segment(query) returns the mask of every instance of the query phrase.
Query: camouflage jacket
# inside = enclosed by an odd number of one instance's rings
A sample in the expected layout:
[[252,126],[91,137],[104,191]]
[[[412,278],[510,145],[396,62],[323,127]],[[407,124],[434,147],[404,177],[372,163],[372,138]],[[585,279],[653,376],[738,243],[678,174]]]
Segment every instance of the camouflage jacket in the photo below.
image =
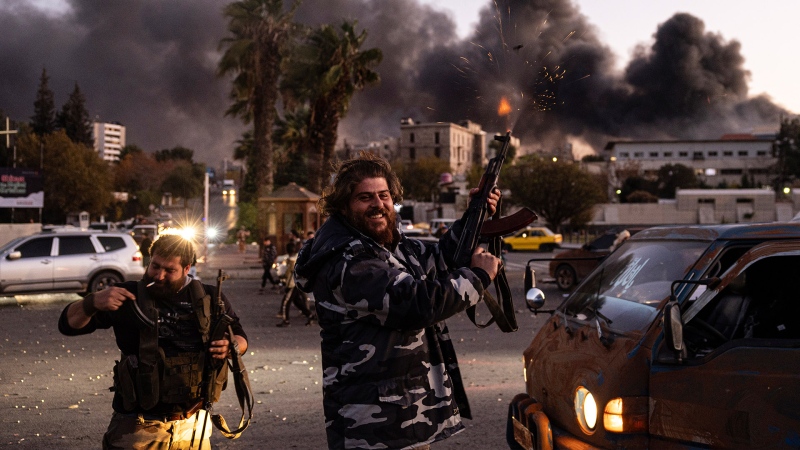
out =
[[436,244],[406,238],[397,232],[396,247],[390,251],[352,227],[339,215],[331,216],[301,251],[296,266],[297,285],[303,290],[314,294],[322,337],[323,401],[329,448],[407,448],[444,439],[463,429],[460,417],[471,418],[454,350],[443,320],[477,303],[482,297],[486,281],[468,268],[449,270],[447,255],[452,255],[457,242],[454,236],[461,228],[459,223]]

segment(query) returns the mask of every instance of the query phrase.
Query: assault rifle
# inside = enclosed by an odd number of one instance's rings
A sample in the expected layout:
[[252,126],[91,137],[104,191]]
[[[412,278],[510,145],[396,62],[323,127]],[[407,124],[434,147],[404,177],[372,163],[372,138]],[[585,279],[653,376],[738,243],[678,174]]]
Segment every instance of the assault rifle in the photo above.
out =
[[[238,428],[234,430],[230,430],[224,418],[219,414],[211,414],[211,421],[224,437],[231,439],[237,439],[250,423],[252,416],[252,409],[254,402],[246,369],[242,361],[240,351],[231,326],[235,320],[225,312],[225,306],[222,296],[222,282],[228,278],[223,270],[219,270],[216,287],[216,297],[212,303],[211,328],[207,345],[202,388],[203,398],[203,409],[210,413],[214,402],[218,400],[215,395],[218,383],[227,383],[227,371],[223,380],[219,380],[221,371],[228,360],[213,358],[208,350],[213,341],[226,339],[226,332],[230,343],[231,353],[230,361],[227,362],[234,377],[234,385],[242,413]],[[205,422],[204,420],[200,441],[202,446],[205,431]]]
[[[500,204],[491,220],[487,220],[488,210],[487,200],[497,184],[502,166],[507,156],[510,139],[510,131],[504,136],[494,136],[495,140],[503,142],[502,148],[490,160],[478,186],[479,191],[470,200],[463,229],[460,235],[454,259],[457,267],[469,267],[475,249],[482,243],[488,244],[488,251],[498,258],[502,255],[502,236],[510,234],[526,226],[537,219],[536,213],[525,207],[510,216],[500,218]],[[484,293],[484,302],[493,316],[487,323],[481,325],[476,322],[474,306],[467,309],[467,313],[474,324],[480,328],[485,328],[495,321],[502,332],[512,332],[518,329],[510,290],[503,266],[501,266],[494,280],[496,291],[501,302],[494,298],[489,291]]]

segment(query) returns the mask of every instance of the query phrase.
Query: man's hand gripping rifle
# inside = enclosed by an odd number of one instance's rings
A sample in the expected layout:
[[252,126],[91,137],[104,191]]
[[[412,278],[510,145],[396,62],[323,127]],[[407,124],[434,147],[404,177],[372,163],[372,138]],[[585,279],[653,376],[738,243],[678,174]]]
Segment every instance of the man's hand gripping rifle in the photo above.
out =
[[[492,191],[497,185],[500,171],[507,155],[510,141],[510,131],[504,136],[495,136],[495,140],[503,142],[502,147],[495,157],[490,159],[485,172],[478,187],[478,193],[471,198],[467,212],[464,227],[461,233],[454,259],[458,267],[469,267],[474,250],[482,243],[488,243],[488,251],[498,258],[502,255],[502,236],[510,234],[526,226],[538,218],[529,208],[523,208],[511,216],[500,218],[500,207],[499,203],[492,219],[487,221],[488,208],[487,201]],[[509,285],[502,265],[494,281],[499,302],[487,291],[484,295],[484,302],[492,315],[492,319],[482,325],[475,322],[475,306],[468,308],[467,313],[471,320],[480,328],[484,328],[495,322],[503,332],[512,332],[518,329]]]
[[[234,319],[226,313],[225,305],[222,298],[222,282],[228,278],[223,270],[219,270],[216,288],[216,297],[212,303],[212,315],[211,330],[207,344],[203,385],[203,409],[211,413],[213,403],[218,400],[214,394],[219,392],[216,388],[216,383],[227,383],[227,376],[220,380],[220,372],[227,361],[234,378],[234,385],[242,413],[239,425],[236,430],[230,430],[224,418],[219,414],[211,414],[211,420],[222,435],[229,439],[237,439],[247,427],[251,421],[254,398],[252,394],[246,368],[243,363],[237,342],[234,338],[232,326]],[[230,360],[213,358],[208,350],[212,341],[229,340]],[[201,443],[205,432],[205,421],[201,438]]]

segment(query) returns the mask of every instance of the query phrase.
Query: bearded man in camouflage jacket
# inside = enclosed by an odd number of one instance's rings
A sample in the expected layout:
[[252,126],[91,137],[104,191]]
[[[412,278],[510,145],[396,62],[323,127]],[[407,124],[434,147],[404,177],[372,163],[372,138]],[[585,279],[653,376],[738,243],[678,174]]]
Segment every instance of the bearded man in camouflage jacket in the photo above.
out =
[[[462,417],[471,417],[454,350],[444,320],[478,303],[497,272],[499,260],[479,247],[473,255],[470,268],[452,268],[452,258],[462,226],[459,221],[437,242],[424,242],[405,237],[397,226],[394,204],[402,201],[402,186],[386,160],[366,153],[339,165],[334,184],[323,195],[321,209],[330,217],[301,251],[296,264],[297,286],[314,295],[322,339],[323,401],[329,448],[424,448],[463,430]],[[496,190],[487,202],[492,213],[501,195]]]

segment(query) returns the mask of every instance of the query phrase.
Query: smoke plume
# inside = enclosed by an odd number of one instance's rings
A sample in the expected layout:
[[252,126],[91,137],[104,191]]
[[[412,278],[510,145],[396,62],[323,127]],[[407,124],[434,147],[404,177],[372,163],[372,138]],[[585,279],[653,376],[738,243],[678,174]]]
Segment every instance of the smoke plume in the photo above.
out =
[[[459,40],[453,21],[445,14],[413,0],[306,0],[297,12],[296,20],[311,25],[357,19],[359,28],[369,31],[365,46],[382,49],[381,84],[356,94],[339,134],[353,144],[399,135],[399,120],[406,116],[422,122],[472,120],[491,133],[511,128],[528,149],[550,148],[578,138],[599,151],[609,139],[717,138],[723,133],[745,132],[760,125],[776,125],[783,110],[765,97],[748,98],[748,76],[738,42],[706,30],[702,20],[684,13],[666,19],[651,36],[640,37],[653,43],[640,47],[622,74],[614,68],[614,55],[598,38],[593,26],[569,0],[488,0],[472,35]],[[232,148],[246,127],[237,119],[223,116],[228,106],[229,80],[215,77],[220,41],[226,34],[221,2],[216,0],[100,2],[89,0],[67,0],[67,11],[41,11],[24,0],[6,0],[0,9],[4,31],[0,49],[0,109],[17,121],[29,121],[42,69],[46,67],[59,109],[77,82],[85,95],[90,115],[127,125],[128,141],[150,151],[181,145],[195,150],[196,159],[213,164],[232,156]],[[514,110],[508,121],[496,113],[501,97],[507,97]]]

